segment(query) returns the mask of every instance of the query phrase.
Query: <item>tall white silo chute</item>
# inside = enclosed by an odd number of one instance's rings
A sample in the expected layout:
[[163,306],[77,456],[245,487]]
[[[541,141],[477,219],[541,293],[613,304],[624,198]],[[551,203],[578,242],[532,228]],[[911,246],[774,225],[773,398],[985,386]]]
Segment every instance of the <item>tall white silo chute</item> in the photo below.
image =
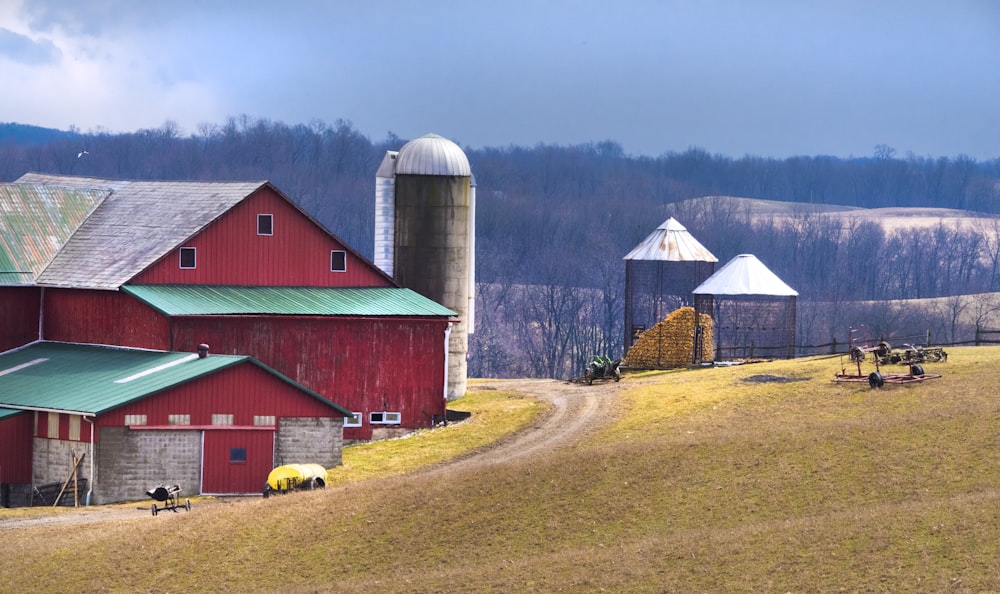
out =
[[395,222],[394,202],[395,164],[398,155],[398,151],[387,151],[376,173],[375,188],[375,211],[374,264],[389,276],[393,276],[393,261]]

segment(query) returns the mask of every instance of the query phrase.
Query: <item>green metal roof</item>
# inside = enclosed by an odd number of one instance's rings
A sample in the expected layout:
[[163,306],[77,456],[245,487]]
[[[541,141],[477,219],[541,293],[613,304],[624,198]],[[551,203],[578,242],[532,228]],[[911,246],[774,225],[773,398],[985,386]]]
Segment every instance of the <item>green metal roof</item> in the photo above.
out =
[[30,284],[69,239],[72,234],[93,212],[109,194],[109,190],[103,190],[50,186],[28,186],[16,184],[0,184],[0,284]]
[[125,285],[122,290],[136,297],[164,314],[174,316],[198,315],[297,315],[350,316],[425,316],[456,317],[455,312],[409,289],[393,287],[368,287],[354,288],[332,287],[265,287],[178,285]]
[[169,352],[52,342],[39,342],[20,349],[0,354],[0,409],[7,407],[91,414],[98,414],[237,364],[250,362],[342,412],[350,413],[316,393],[247,356],[212,355],[201,359],[196,353]]

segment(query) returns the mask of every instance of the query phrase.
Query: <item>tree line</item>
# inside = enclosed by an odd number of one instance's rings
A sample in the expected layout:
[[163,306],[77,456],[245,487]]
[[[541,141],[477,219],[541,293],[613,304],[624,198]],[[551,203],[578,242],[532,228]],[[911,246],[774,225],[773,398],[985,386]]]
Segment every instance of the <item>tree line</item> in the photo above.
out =
[[[465,147],[477,184],[477,269],[479,292],[477,329],[471,338],[470,374],[477,375],[525,374],[554,377],[570,375],[590,354],[621,352],[625,254],[669,216],[675,216],[723,262],[750,251],[800,293],[800,339],[842,334],[854,312],[903,299],[950,298],[1000,290],[1000,227],[993,221],[976,228],[939,226],[888,231],[872,221],[843,223],[801,207],[789,217],[763,220],[740,208],[739,202],[711,197],[736,196],[798,203],[871,207],[945,207],[1000,214],[1000,158],[980,162],[967,157],[897,156],[891,146],[875,146],[870,157],[801,156],[783,159],[713,155],[699,148],[652,157],[628,155],[611,140],[570,146],[539,144],[533,147]],[[30,140],[0,131],[0,180],[10,181],[29,171],[124,179],[193,180],[269,180],[315,218],[361,253],[371,258],[374,232],[374,174],[386,151],[399,149],[406,141],[391,133],[374,142],[345,120],[292,124],[240,115],[186,134],[170,121],[158,128],[119,134],[77,131]],[[881,315],[885,324],[921,324]],[[879,315],[867,310],[856,315],[873,321]]]

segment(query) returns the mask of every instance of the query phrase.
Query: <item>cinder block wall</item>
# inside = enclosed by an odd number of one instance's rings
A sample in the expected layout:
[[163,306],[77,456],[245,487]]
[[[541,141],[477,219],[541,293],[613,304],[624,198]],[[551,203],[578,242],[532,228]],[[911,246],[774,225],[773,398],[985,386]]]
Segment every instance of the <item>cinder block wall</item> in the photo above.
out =
[[341,418],[279,418],[278,423],[278,432],[275,449],[275,466],[300,463],[311,463],[322,464],[328,469],[342,464],[343,430]]
[[70,441],[44,438],[33,438],[32,463],[32,480],[35,485],[40,485],[65,481],[72,470],[72,459],[74,451],[78,458],[86,454],[78,469],[78,478],[89,477],[90,471],[89,442]]
[[150,430],[132,431],[125,427],[113,428],[106,427],[100,429],[97,451],[98,461],[97,474],[92,503],[101,504],[123,501],[148,499],[146,491],[161,484],[170,486],[177,484],[181,486],[183,495],[197,495],[200,491],[200,472],[202,452],[201,432],[193,430],[174,430],[164,431]]

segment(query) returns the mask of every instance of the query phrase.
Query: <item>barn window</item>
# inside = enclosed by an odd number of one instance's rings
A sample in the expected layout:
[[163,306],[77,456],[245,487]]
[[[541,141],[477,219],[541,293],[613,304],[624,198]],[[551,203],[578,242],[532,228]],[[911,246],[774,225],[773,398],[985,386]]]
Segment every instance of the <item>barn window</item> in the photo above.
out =
[[373,424],[401,424],[401,412],[372,412],[370,415],[370,422]]
[[343,427],[347,428],[350,427],[361,427],[363,424],[363,414],[359,412],[354,412],[350,415],[345,417],[344,420]]
[[168,425],[178,425],[185,426],[190,425],[190,414],[172,414],[168,416]]
[[137,425],[138,426],[147,424],[147,415],[143,414],[126,414],[124,418],[124,424],[127,426]]
[[228,426],[232,426],[234,419],[232,414],[212,414],[212,425]]
[[346,251],[342,250],[331,250],[331,272],[346,272]]
[[48,416],[47,437],[51,439],[59,439],[59,413],[49,412]]
[[246,448],[230,448],[230,463],[246,463],[247,459]]
[[275,415],[260,415],[262,416],[254,415],[254,426],[275,426]]
[[196,268],[196,248],[190,247],[183,247],[179,249],[180,256],[180,260],[179,264],[181,269],[192,269]]
[[80,439],[81,417],[77,415],[71,415],[69,418],[69,430],[68,439],[74,441],[79,441]]
[[273,214],[257,214],[257,235],[265,236],[269,236],[273,235]]

